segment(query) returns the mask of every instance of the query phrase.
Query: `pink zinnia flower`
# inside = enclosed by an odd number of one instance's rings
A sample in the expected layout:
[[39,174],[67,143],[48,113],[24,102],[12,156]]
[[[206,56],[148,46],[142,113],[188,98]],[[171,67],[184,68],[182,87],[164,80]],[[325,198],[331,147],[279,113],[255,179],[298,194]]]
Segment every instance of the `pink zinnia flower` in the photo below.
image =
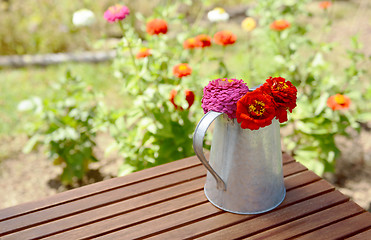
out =
[[115,5],[110,7],[106,10],[104,14],[104,18],[109,22],[114,22],[119,21],[124,19],[129,15],[130,11],[127,7],[119,4],[117,4]]
[[248,86],[242,80],[232,79],[217,79],[209,82],[209,83],[203,90],[204,94],[202,100],[202,107],[205,113],[212,110],[212,111],[221,112],[227,114],[231,119],[236,118],[236,114],[237,104],[238,100],[246,94],[249,90]]

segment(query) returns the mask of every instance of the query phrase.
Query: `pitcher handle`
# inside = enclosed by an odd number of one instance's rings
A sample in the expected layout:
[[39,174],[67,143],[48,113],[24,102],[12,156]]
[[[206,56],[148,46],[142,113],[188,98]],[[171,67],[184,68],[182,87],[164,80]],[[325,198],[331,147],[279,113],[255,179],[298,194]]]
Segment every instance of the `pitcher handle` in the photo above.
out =
[[200,161],[213,176],[216,180],[217,184],[217,188],[225,191],[226,189],[226,185],[224,181],[222,179],[215,171],[211,166],[207,160],[204,154],[203,149],[203,143],[206,132],[209,127],[213,121],[223,113],[216,112],[212,111],[209,111],[202,117],[197,126],[194,133],[193,142],[193,147],[196,154]]

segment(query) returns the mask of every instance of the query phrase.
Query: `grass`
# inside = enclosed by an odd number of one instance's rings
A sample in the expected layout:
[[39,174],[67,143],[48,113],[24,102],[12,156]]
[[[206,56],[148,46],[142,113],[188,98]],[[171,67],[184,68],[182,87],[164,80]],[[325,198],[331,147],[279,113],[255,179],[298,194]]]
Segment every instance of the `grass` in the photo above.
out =
[[59,78],[64,76],[65,72],[69,69],[76,75],[81,77],[97,91],[110,93],[105,100],[111,105],[118,106],[123,102],[120,95],[118,86],[119,82],[112,74],[110,62],[98,64],[76,63],[69,63],[41,68],[4,69],[0,71],[0,110],[0,135],[15,135],[21,133],[23,125],[31,118],[26,114],[17,111],[17,106],[21,100],[27,99],[33,96],[38,96],[47,97],[54,93],[50,89],[52,83]]

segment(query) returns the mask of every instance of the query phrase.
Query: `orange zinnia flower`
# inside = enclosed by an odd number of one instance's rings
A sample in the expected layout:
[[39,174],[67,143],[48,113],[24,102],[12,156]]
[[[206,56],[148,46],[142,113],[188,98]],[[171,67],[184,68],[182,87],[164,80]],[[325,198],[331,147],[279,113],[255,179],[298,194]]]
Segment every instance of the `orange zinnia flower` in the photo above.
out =
[[158,35],[161,33],[166,34],[168,30],[167,23],[165,20],[159,19],[153,19],[147,23],[147,33],[149,33],[151,35]]
[[186,40],[185,40],[183,44],[184,49],[193,49],[197,47],[198,45],[198,43],[195,38],[190,38]]
[[348,109],[351,102],[351,100],[347,96],[340,94],[335,94],[337,95],[330,96],[327,101],[327,106],[334,110]]
[[229,31],[228,31],[224,30],[226,31],[221,31],[216,33],[214,36],[214,41],[216,44],[225,46],[228,45],[233,44],[235,43],[237,38],[236,35]]
[[281,19],[282,20],[277,20],[273,22],[270,26],[270,27],[272,30],[281,31],[285,29],[290,27],[290,23],[288,21]]
[[185,76],[187,76],[191,74],[192,72],[192,70],[187,63],[183,63],[176,65],[173,69],[173,73],[176,77],[181,78]]
[[330,7],[332,4],[330,1],[323,1],[319,3],[319,7],[322,9],[326,9]]
[[201,34],[197,36],[196,37],[195,39],[198,45],[198,47],[201,47],[202,48],[211,46],[211,37],[205,34]]
[[137,54],[136,57],[138,59],[147,57],[151,55],[152,55],[150,51],[152,50],[148,48],[141,48]]

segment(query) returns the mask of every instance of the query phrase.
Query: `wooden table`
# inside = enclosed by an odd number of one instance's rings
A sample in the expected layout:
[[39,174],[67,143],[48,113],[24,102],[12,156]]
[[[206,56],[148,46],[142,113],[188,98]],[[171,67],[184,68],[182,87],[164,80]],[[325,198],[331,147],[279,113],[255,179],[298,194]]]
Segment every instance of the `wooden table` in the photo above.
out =
[[171,163],[134,173],[124,177],[119,177],[65,192],[40,200],[0,210],[0,239],[90,239],[94,238],[105,239],[219,239],[286,239],[290,238],[309,239],[371,239],[371,215],[332,186],[289,156],[284,154],[284,173],[287,196],[279,207],[268,213],[256,215],[238,215],[222,211],[210,204],[205,197],[203,191],[206,170],[195,157],[179,160]]

